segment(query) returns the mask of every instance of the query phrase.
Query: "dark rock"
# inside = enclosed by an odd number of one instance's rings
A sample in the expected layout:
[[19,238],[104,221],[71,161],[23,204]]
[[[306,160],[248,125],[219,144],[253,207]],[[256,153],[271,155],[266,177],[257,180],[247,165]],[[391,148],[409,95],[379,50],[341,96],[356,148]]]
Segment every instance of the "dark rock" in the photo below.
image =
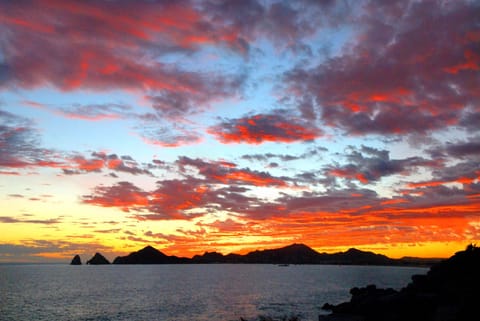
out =
[[86,262],[86,264],[93,265],[99,265],[110,264],[110,263],[104,256],[99,253],[96,253],[91,259]]
[[82,265],[81,259],[79,255],[75,255],[72,260],[70,264],[71,265]]
[[480,287],[480,248],[470,246],[464,251],[459,252],[450,258],[432,266],[427,275],[413,275],[411,283],[399,291],[391,289],[379,289],[372,285],[362,288],[352,288],[350,292],[352,296],[350,301],[336,305],[326,304],[322,308],[332,311],[331,315],[321,318],[321,320],[341,320],[348,317],[355,318],[362,318],[366,321],[395,320],[424,321],[473,321],[478,317],[476,309]]

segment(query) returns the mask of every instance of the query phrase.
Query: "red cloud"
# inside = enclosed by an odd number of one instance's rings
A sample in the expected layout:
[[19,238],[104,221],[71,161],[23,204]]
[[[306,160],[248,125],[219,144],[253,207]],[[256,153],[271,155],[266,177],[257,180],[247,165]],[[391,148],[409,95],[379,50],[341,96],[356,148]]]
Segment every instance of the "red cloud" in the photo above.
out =
[[73,157],[67,161],[68,165],[66,163],[63,168],[65,174],[78,174],[84,172],[99,172],[106,169],[112,170],[118,172],[123,172],[135,175],[141,174],[152,175],[148,169],[142,167],[134,160],[129,156],[123,156],[120,158],[115,154],[108,155],[102,152],[92,152],[92,158],[88,159],[83,156],[79,155]]
[[[147,91],[157,112],[163,117],[179,117],[199,110],[212,101],[234,95],[243,81],[241,76],[233,75],[225,77],[212,73],[206,75],[160,63],[158,57],[164,54],[196,50],[201,43],[225,44],[232,48],[236,46],[237,38],[235,31],[225,25],[214,27],[208,17],[196,6],[188,2],[176,3],[139,1],[130,3],[51,1],[32,1],[27,4],[19,2],[1,2],[0,7],[0,22],[5,33],[1,67],[3,71],[0,87],[14,86],[29,88],[51,85],[65,91],[88,89],[99,91],[122,89]],[[88,110],[73,110],[58,110],[66,116],[92,120],[116,117],[116,113],[103,113],[90,115]]]
[[127,182],[120,182],[115,185],[110,187],[102,186],[96,187],[93,195],[85,195],[83,198],[83,203],[92,204],[104,207],[119,207],[128,212],[129,210],[142,207],[147,206],[149,202],[148,193],[142,190],[131,183]]
[[226,182],[238,182],[241,184],[245,184],[257,186],[273,186],[284,187],[288,186],[284,180],[276,178],[260,173],[256,173],[248,171],[237,170],[226,173],[223,177],[219,177],[220,181],[224,180]]
[[237,119],[227,120],[218,125],[209,128],[208,132],[216,137],[221,143],[237,143],[260,144],[264,142],[281,142],[290,143],[300,141],[311,141],[321,136],[321,131],[314,126],[305,122],[285,117],[281,115],[269,114],[259,114],[254,116]]
[[[478,89],[478,73],[480,60],[476,30],[480,7],[468,1],[457,1],[444,5],[444,1],[423,1],[409,4],[403,2],[395,11],[390,4],[381,5],[365,4],[361,9],[362,14],[357,22],[359,33],[356,40],[341,56],[330,59],[311,69],[298,68],[286,74],[286,79],[292,90],[297,96],[299,108],[306,114],[320,115],[324,123],[329,126],[341,128],[352,134],[383,134],[390,135],[427,132],[461,124],[462,115],[471,108],[478,112],[480,97]],[[309,109],[303,106],[305,101],[315,101],[314,106]]]
[[120,182],[112,186],[102,186],[96,187],[92,195],[83,195],[83,203],[106,207],[117,207],[126,212],[135,212],[134,217],[140,220],[191,219],[203,214],[186,213],[185,211],[200,208],[208,203],[206,196],[209,188],[193,180],[188,181],[172,180],[166,180],[159,183],[158,188],[152,191],[145,191],[129,182]]
[[77,156],[72,159],[74,163],[76,163],[75,167],[81,170],[89,172],[92,171],[99,171],[104,168],[105,164],[104,160],[102,159],[92,159],[88,160],[84,158],[81,156]]

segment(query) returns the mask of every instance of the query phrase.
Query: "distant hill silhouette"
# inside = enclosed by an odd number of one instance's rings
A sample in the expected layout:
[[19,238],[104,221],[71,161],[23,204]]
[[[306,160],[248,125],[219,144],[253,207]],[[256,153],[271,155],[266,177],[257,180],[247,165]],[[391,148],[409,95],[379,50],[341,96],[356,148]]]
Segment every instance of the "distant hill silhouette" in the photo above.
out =
[[366,251],[362,251],[354,248],[351,248],[345,252],[341,252],[328,255],[327,256],[326,260],[333,264],[346,264],[369,265],[389,265],[398,263],[398,261],[387,257],[387,256]]
[[86,264],[91,265],[99,265],[110,264],[110,263],[104,256],[99,253],[96,253],[91,259],[86,262]]
[[168,256],[161,252],[151,246],[148,246],[138,251],[122,257],[118,257],[114,259],[113,264],[171,264],[188,263],[188,259],[183,258],[179,258],[175,256]]
[[426,275],[413,275],[411,283],[399,291],[392,289],[379,289],[374,285],[370,285],[364,288],[352,288],[350,292],[352,296],[350,301],[335,305],[325,304],[324,309],[331,310],[333,314],[318,317],[322,321],[369,321],[392,320],[427,321],[471,321],[478,320],[478,303],[480,287],[480,248],[471,245],[464,251],[458,252],[453,256],[432,266]]
[[386,255],[377,254],[352,248],[345,252],[341,252],[330,254],[324,253],[320,253],[303,244],[293,244],[282,248],[262,250],[257,250],[244,255],[234,254],[223,255],[217,252],[206,252],[202,255],[196,255],[190,259],[173,256],[169,256],[150,246],[144,248],[128,255],[115,258],[112,264],[198,264],[221,263],[240,263],[263,264],[331,264],[354,265],[415,265],[420,262],[428,264],[430,261],[424,260],[416,261],[410,257],[408,261],[388,258]]

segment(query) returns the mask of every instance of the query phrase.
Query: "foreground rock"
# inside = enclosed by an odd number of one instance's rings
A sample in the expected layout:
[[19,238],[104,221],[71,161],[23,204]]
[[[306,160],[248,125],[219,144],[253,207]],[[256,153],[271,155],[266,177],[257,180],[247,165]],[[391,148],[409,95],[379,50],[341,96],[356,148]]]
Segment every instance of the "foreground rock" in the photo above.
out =
[[93,265],[101,265],[110,264],[110,263],[104,256],[99,253],[96,253],[91,259],[86,262],[86,264]]
[[339,320],[348,321],[378,321],[383,320],[398,321],[402,320],[417,321],[470,321],[478,320],[477,306],[479,297],[480,283],[480,248],[471,245],[464,251],[458,252],[452,257],[433,266],[426,275],[416,275],[412,277],[412,282],[399,291],[391,289],[379,289],[372,285],[362,288],[353,288],[350,292],[352,296],[350,301],[336,305],[325,304],[323,308],[334,312],[327,316],[320,316],[319,321],[335,321]]
[[70,264],[71,265],[82,265],[81,259],[79,255],[75,255]]

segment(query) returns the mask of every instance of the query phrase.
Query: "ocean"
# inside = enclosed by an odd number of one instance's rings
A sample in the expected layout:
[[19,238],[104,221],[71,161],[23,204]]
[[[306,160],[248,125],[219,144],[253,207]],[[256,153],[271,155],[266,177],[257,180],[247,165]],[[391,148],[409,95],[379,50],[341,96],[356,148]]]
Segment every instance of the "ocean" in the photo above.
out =
[[319,314],[328,313],[320,308],[326,302],[337,303],[350,299],[349,288],[375,284],[379,287],[389,287],[400,289],[408,284],[412,275],[426,273],[428,269],[416,267],[348,266],[324,265],[293,265],[285,266],[254,264],[163,265],[117,265],[93,266],[0,264],[0,321],[7,321],[68,321],[201,321],[260,320],[262,316],[280,319],[286,317],[296,316],[301,320],[317,321]]

